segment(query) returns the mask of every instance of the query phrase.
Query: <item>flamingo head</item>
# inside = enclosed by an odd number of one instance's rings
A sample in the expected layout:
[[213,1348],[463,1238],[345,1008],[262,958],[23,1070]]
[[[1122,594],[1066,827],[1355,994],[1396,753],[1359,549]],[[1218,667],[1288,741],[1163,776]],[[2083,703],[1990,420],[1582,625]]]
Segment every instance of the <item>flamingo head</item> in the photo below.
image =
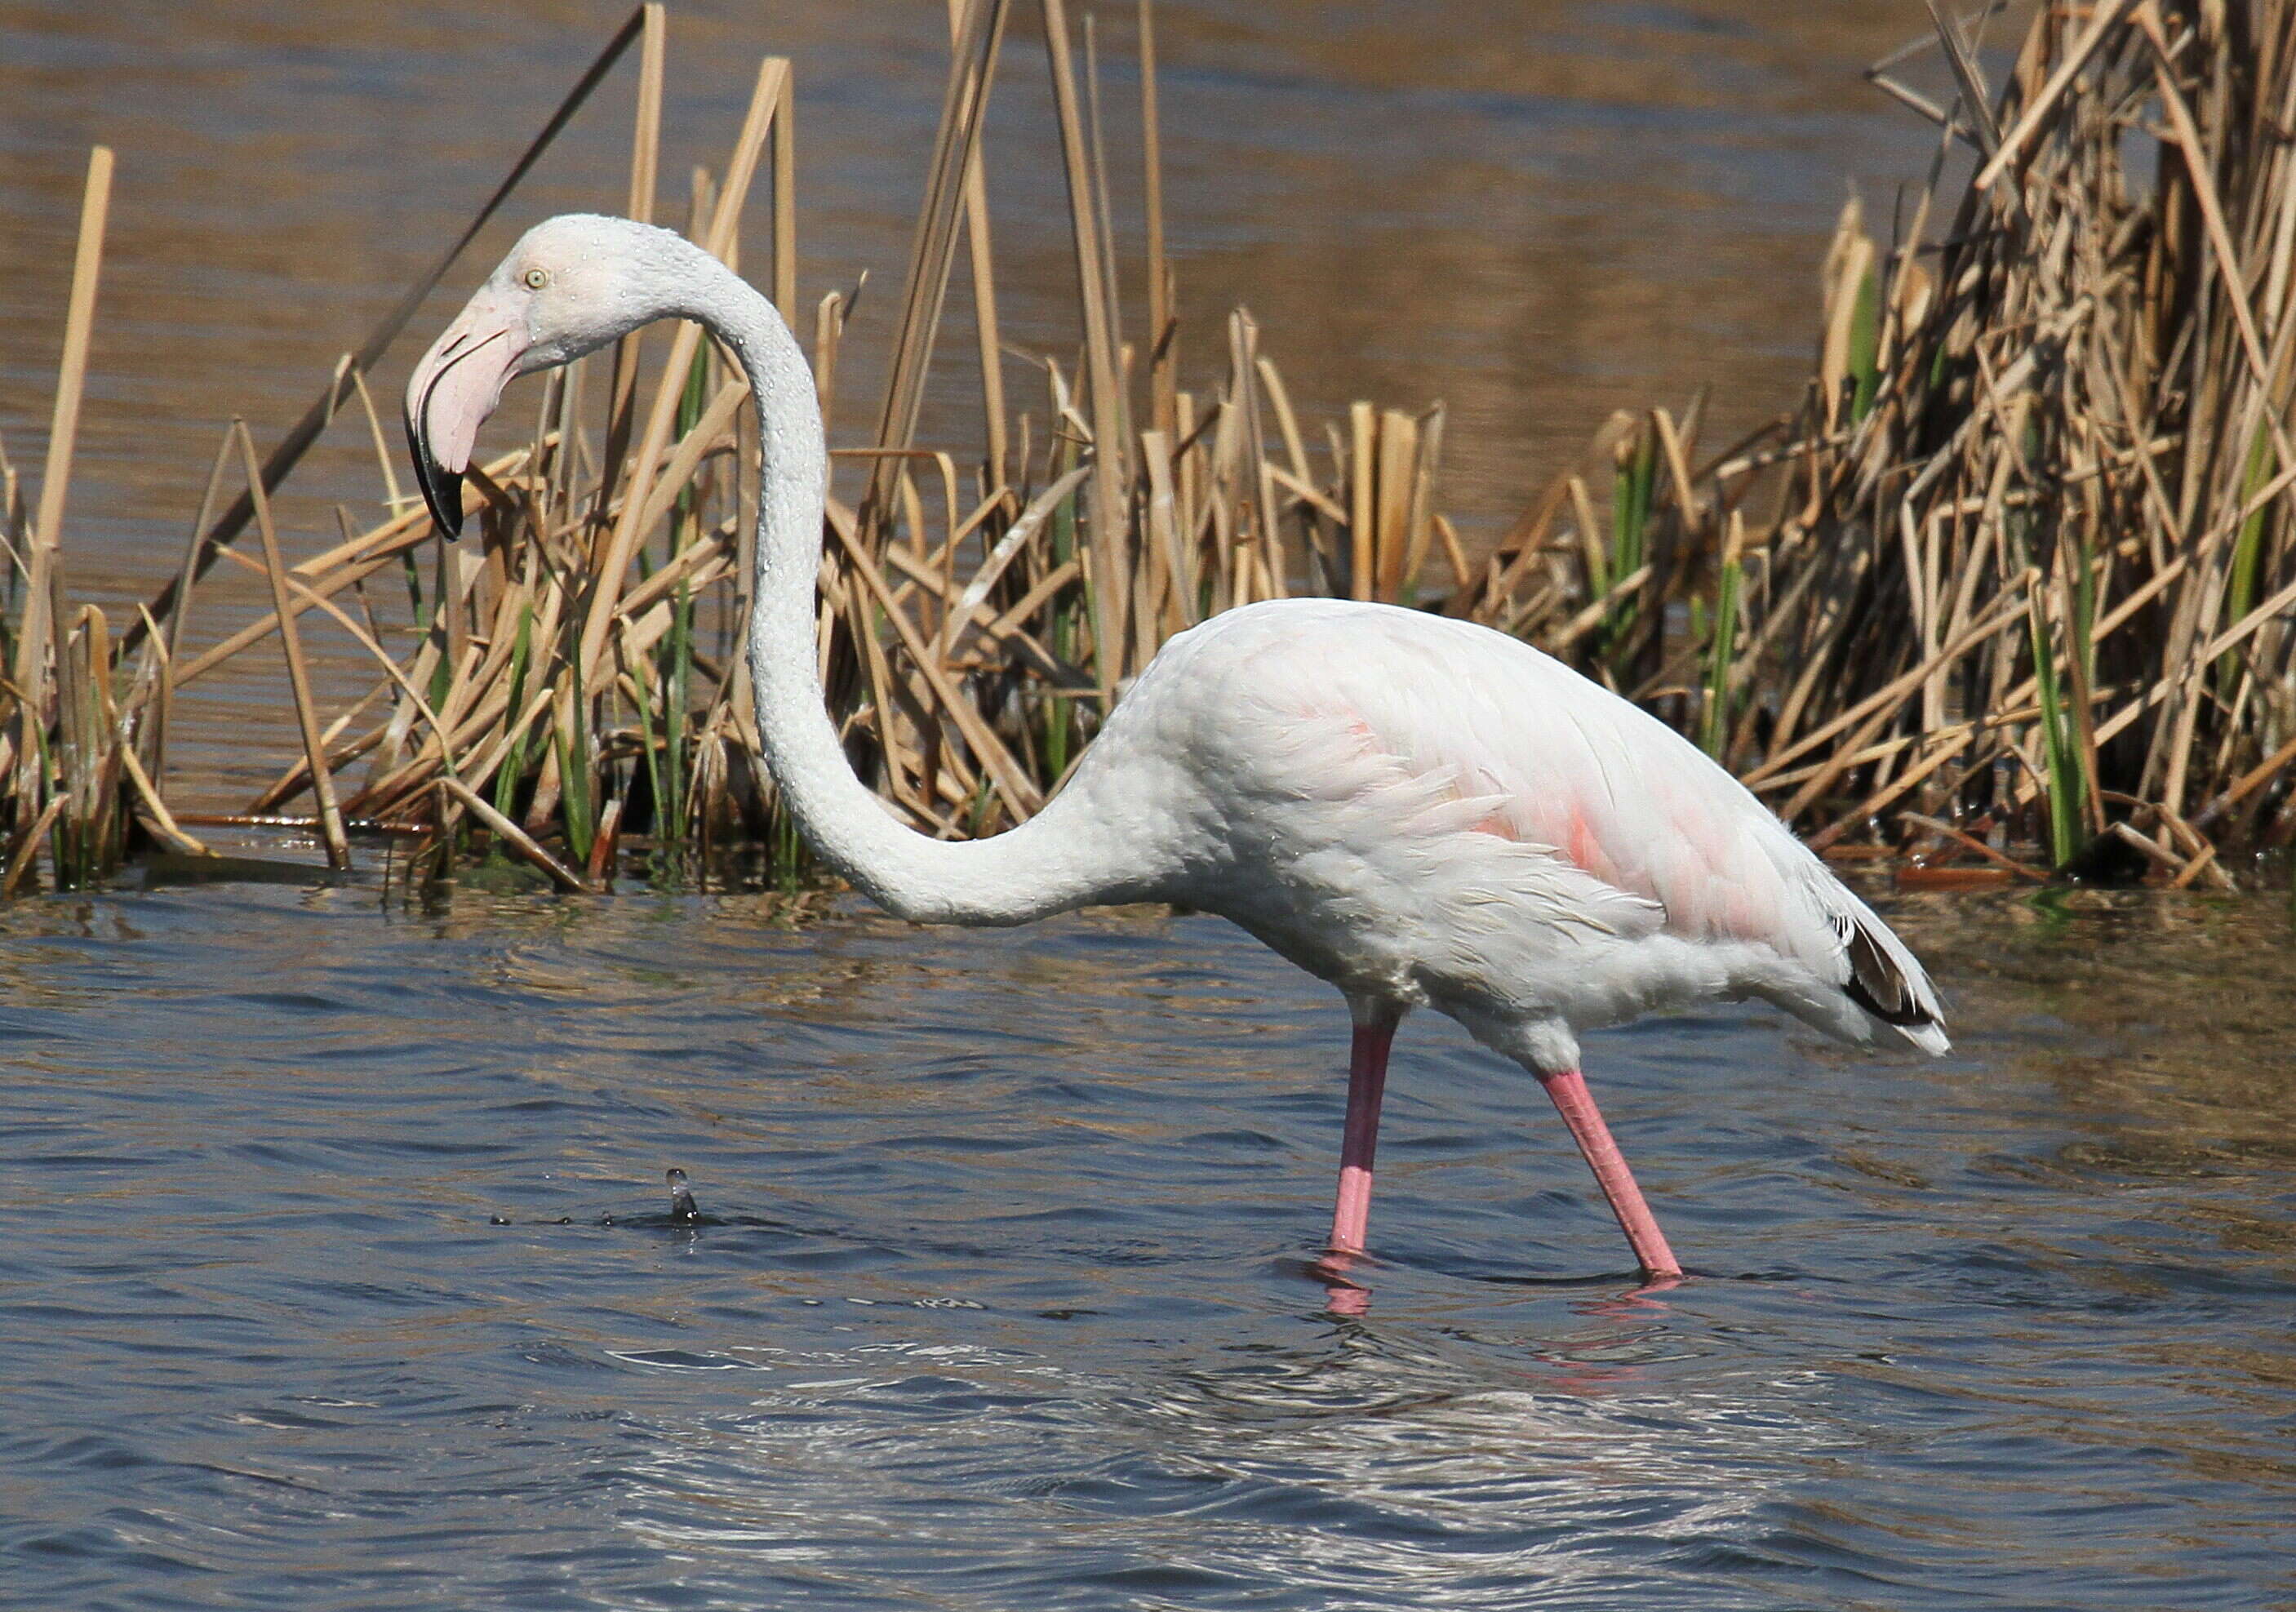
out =
[[673,232],[619,218],[566,214],[536,225],[522,237],[412,371],[405,399],[404,423],[418,481],[435,523],[450,537],[459,532],[462,517],[461,485],[480,424],[494,411],[509,380],[566,364],[660,317],[681,311],[700,251]]

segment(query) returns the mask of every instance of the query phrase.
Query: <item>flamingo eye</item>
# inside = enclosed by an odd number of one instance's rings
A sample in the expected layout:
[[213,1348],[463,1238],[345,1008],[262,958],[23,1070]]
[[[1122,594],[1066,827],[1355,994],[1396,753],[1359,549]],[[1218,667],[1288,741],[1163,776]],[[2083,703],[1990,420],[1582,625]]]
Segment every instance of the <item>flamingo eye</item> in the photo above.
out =
[[522,277],[524,284],[529,289],[538,290],[545,288],[549,283],[549,276],[546,271],[538,267],[528,269]]

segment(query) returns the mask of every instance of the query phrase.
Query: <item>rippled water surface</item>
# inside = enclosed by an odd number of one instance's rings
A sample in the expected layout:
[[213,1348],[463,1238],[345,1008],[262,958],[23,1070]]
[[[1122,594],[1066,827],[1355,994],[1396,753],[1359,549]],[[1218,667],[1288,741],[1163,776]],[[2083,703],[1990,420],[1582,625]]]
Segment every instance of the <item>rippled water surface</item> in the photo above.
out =
[[[1620,1240],[1536,1085],[1435,1020],[1406,1026],[1390,1101],[1367,1316],[1333,1317],[1302,1261],[1325,1222],[1344,1091],[1338,1001],[1216,921],[1121,911],[987,935],[910,929],[850,905],[797,926],[765,897],[627,895],[597,903],[465,893],[415,911],[370,888],[224,886],[22,902],[1,914],[0,1603],[22,1608],[2244,1608],[2296,1605],[2290,1386],[2296,1381],[2289,922],[2279,906],[2046,898],[1897,910],[1954,999],[1960,1045],[1947,1061],[1841,1053],[1760,1011],[1654,1024],[1595,1038],[1587,1065],[1693,1280],[1638,1294]],[[673,1224],[660,1182],[670,1165],[692,1173],[706,1223]]]

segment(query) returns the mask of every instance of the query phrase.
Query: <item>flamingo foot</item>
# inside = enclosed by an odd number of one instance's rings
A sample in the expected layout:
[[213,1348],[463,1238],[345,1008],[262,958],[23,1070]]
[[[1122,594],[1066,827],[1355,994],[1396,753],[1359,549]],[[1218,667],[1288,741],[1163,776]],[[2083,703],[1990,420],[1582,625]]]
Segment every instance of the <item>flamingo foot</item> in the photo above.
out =
[[1676,1285],[1684,1274],[1578,1069],[1538,1076],[1593,1171],[1652,1288]]
[[1379,1122],[1389,1051],[1400,1017],[1389,1012],[1354,1027],[1351,1049],[1349,1094],[1337,1200],[1327,1251],[1336,1256],[1361,1255],[1365,1248]]

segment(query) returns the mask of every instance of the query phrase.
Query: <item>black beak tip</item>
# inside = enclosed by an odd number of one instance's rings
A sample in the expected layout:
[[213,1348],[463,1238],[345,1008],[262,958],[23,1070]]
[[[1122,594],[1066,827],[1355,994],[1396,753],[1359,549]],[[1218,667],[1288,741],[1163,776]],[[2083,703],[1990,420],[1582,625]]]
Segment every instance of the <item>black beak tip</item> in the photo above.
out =
[[410,454],[420,489],[436,527],[447,538],[458,537],[462,524],[462,473],[446,471],[434,461],[424,438],[411,415],[404,421]]
[[437,527],[447,539],[459,537],[462,526],[462,491],[463,479],[460,473],[445,471],[433,465],[423,479],[424,495]]

